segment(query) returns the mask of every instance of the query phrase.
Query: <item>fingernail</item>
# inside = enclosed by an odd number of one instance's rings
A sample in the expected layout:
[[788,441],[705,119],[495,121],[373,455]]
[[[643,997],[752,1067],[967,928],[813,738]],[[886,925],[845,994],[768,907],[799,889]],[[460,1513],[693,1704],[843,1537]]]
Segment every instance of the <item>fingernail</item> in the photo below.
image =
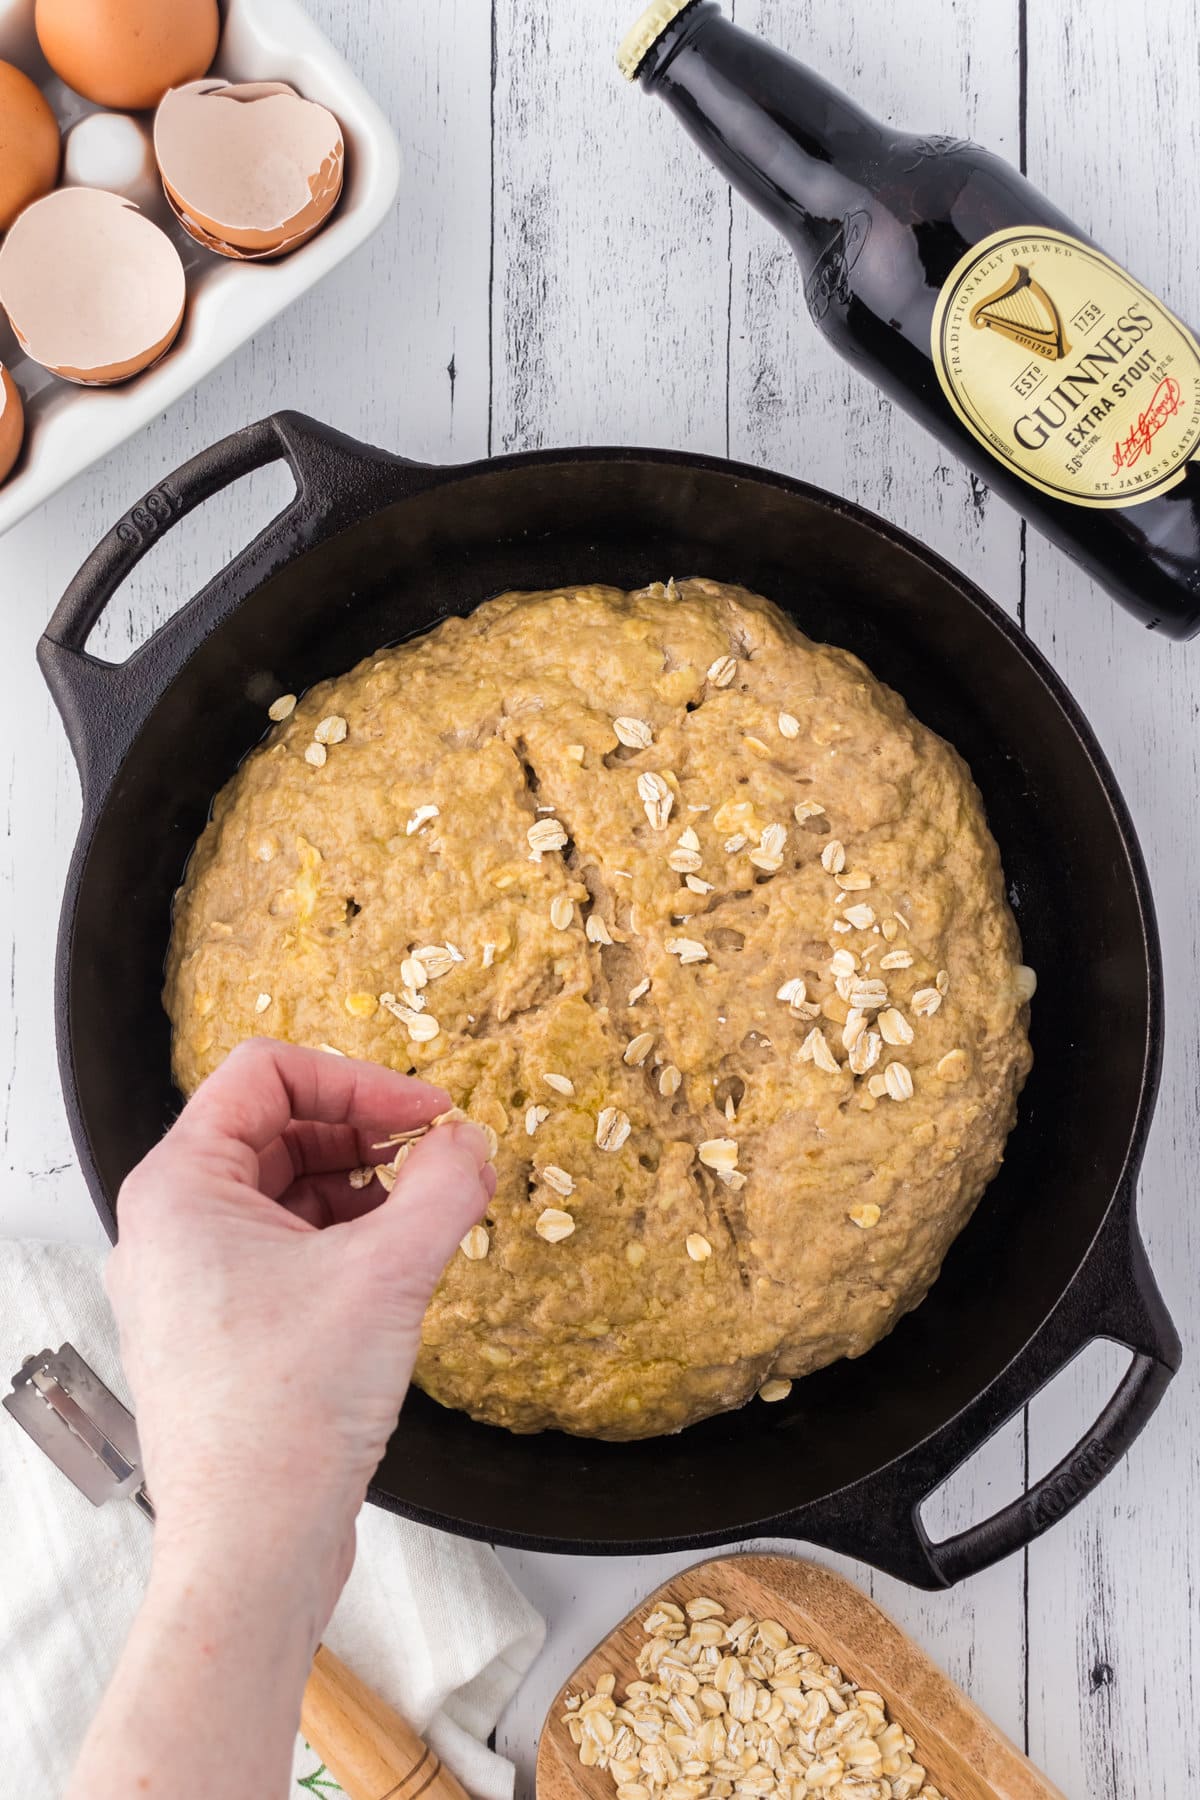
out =
[[485,1130],[474,1122],[458,1122],[453,1127],[455,1144],[467,1149],[481,1169],[489,1163],[494,1146]]

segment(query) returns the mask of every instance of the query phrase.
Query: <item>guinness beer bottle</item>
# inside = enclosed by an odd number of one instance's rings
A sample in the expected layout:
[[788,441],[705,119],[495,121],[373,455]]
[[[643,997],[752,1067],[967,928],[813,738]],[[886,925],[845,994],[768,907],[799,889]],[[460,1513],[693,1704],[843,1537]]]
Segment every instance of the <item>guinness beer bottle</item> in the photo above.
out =
[[667,104],[730,182],[784,234],[803,267],[805,296],[812,319],[833,345],[1152,628],[1182,639],[1200,630],[1200,350],[1190,329],[1003,160],[965,140],[900,132],[873,118],[808,68],[725,19],[714,0],[657,0],[629,34],[619,52],[622,71]]

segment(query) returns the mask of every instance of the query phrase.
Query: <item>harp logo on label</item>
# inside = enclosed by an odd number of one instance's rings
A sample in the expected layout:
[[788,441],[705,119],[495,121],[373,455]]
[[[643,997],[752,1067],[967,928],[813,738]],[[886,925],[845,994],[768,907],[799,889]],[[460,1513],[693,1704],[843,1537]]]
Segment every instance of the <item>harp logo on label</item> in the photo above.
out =
[[939,382],[958,418],[994,456],[1032,486],[1059,499],[1096,507],[1128,506],[1160,495],[1182,478],[1185,463],[1200,449],[1200,348],[1186,326],[1151,293],[1101,252],[1062,232],[1008,228],[980,241],[960,260],[944,284],[934,311],[930,345]]

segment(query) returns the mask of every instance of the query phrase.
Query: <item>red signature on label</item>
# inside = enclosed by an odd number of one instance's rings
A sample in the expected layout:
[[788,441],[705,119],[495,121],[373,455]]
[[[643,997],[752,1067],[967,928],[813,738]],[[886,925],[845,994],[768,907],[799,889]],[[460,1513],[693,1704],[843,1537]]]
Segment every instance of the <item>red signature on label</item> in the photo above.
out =
[[1132,466],[1144,452],[1149,450],[1153,437],[1180,406],[1181,392],[1178,382],[1167,376],[1157,386],[1146,411],[1142,412],[1126,437],[1114,445],[1113,472]]

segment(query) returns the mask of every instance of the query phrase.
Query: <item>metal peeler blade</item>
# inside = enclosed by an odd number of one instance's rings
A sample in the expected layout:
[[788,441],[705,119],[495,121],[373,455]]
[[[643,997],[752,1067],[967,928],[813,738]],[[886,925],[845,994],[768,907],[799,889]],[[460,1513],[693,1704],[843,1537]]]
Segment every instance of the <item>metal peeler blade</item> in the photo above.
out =
[[3,1397],[3,1405],[41,1449],[95,1506],[116,1499],[130,1498],[151,1520],[155,1513],[145,1488],[135,1419],[68,1342],[55,1353],[47,1348],[26,1359],[11,1381],[12,1391]]

